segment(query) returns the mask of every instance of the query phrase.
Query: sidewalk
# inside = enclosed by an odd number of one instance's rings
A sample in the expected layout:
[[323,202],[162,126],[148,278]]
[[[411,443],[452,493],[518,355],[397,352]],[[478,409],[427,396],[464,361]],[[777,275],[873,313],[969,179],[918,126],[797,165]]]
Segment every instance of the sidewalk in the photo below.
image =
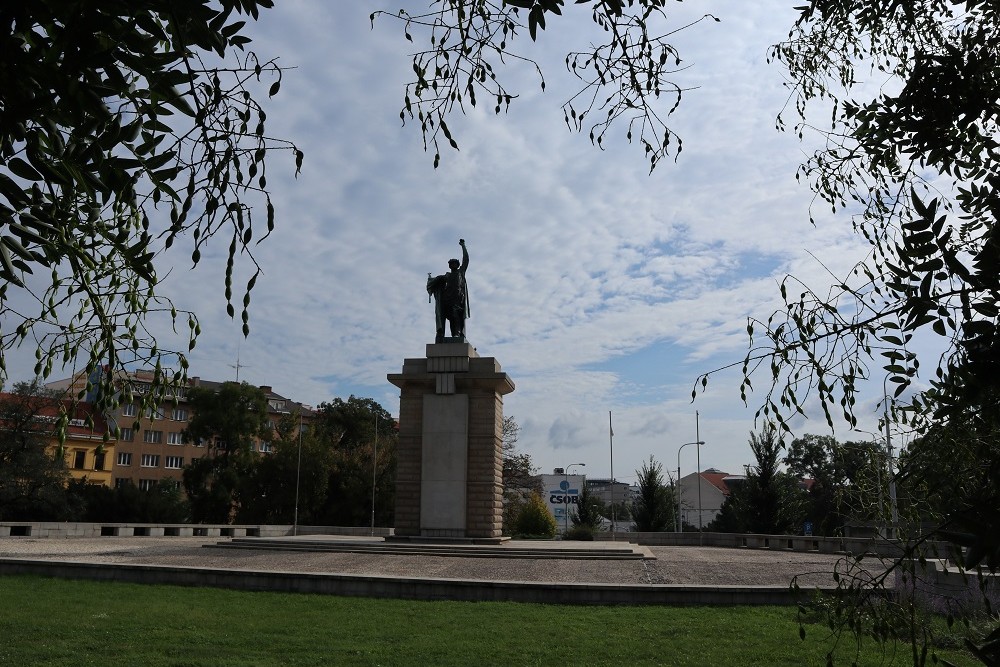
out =
[[[0,559],[16,559],[89,563],[174,566],[232,571],[259,571],[501,582],[650,585],[786,587],[797,574],[801,586],[833,587],[832,572],[843,556],[783,551],[697,547],[646,547],[656,560],[603,560],[595,561],[560,559],[469,558],[446,556],[293,552],[240,549],[207,549],[202,546],[219,543],[219,539],[169,537],[52,539],[0,538]],[[603,543],[589,543],[595,548],[602,548]]]

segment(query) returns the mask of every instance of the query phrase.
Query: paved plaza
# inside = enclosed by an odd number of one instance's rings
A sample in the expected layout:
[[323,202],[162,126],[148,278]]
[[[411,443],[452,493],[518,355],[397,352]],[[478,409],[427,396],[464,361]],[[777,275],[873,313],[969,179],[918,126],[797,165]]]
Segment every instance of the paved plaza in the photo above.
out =
[[[545,559],[492,557],[486,558],[434,555],[404,555],[373,553],[343,553],[203,548],[221,542],[218,538],[155,537],[44,539],[13,537],[0,539],[0,558],[88,563],[174,566],[234,571],[285,572],[476,581],[630,585],[739,586],[764,587],[787,586],[796,575],[801,586],[833,587],[833,569],[845,566],[843,555],[779,550],[651,546],[641,548],[654,558],[641,560],[591,560],[552,558]],[[546,545],[570,544],[511,541],[507,545],[542,548]],[[599,549],[603,543],[581,543],[571,544]],[[358,537],[338,539],[362,541]]]

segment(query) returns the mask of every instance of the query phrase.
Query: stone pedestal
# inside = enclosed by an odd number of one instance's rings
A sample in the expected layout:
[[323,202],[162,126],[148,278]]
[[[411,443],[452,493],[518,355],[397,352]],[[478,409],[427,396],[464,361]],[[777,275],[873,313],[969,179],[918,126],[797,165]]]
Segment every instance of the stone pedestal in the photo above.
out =
[[402,373],[388,375],[388,380],[401,389],[397,462],[395,535],[401,537],[500,540],[502,525],[502,468],[501,447],[503,416],[503,396],[515,390],[513,383],[494,358],[480,357],[472,346],[464,341],[427,345],[425,358],[404,360]]

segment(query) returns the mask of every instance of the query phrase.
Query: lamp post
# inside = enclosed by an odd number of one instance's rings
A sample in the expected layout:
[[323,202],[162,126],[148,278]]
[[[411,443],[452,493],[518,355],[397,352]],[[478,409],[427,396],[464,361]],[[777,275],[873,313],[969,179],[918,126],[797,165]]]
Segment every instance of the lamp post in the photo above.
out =
[[568,493],[569,489],[569,484],[568,480],[570,467],[578,465],[585,467],[586,463],[571,463],[564,469],[564,473],[566,485],[566,495],[564,495],[564,534],[568,529],[569,499]]
[[891,434],[889,416],[889,402],[886,383],[889,377],[887,374],[883,380],[884,418],[887,455],[888,479],[889,487],[891,518],[892,525],[888,532],[890,538],[895,538],[898,524],[898,516],[895,473],[893,459],[893,448],[891,440]]
[[298,518],[299,494],[301,465],[302,443],[302,437],[303,425],[301,408],[300,411],[300,419],[298,445],[298,456],[296,472],[295,503],[294,508],[293,531],[293,536],[297,536]]
[[373,444],[372,475],[371,519],[371,531],[370,535],[374,538],[375,518],[376,484],[377,458],[378,434],[378,430],[379,420],[377,412],[375,418],[375,428]]
[[680,458],[682,449],[689,445],[698,445],[700,450],[700,446],[705,443],[702,441],[695,441],[691,442],[685,443],[679,447],[677,457],[677,502],[678,506],[677,511],[677,532],[683,532],[683,526],[681,512],[681,487],[680,483],[681,475]]

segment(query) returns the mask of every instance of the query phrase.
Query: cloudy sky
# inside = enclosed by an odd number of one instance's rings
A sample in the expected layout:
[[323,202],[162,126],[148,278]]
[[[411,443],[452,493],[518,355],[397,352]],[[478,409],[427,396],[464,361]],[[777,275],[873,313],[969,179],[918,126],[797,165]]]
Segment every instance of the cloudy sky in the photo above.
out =
[[[864,253],[845,217],[817,215],[815,227],[807,222],[811,192],[793,176],[810,143],[775,130],[775,117],[787,99],[780,68],[766,63],[766,47],[784,38],[794,18],[791,2],[712,0],[667,5],[676,26],[709,11],[722,20],[703,22],[675,36],[686,69],[675,79],[689,90],[669,124],[685,141],[677,163],[663,163],[650,175],[641,148],[627,144],[622,127],[611,131],[603,152],[564,127],[561,107],[575,83],[562,66],[565,52],[589,45],[588,20],[552,19],[540,45],[523,41],[520,48],[543,66],[547,87],[543,94],[533,68],[513,65],[502,74],[520,96],[504,116],[482,107],[448,120],[462,150],[443,150],[441,167],[435,170],[415,124],[401,125],[399,115],[413,48],[398,22],[381,18],[371,29],[370,11],[403,7],[404,0],[353,2],[284,0],[252,27],[255,49],[288,67],[279,95],[268,103],[269,133],[292,140],[306,152],[302,174],[294,180],[291,161],[277,155],[269,165],[269,183],[278,213],[278,229],[256,254],[264,271],[253,294],[249,340],[225,314],[223,287],[225,238],[212,245],[197,270],[189,271],[188,250],[160,256],[161,274],[174,267],[161,291],[199,314],[204,332],[191,359],[191,374],[218,381],[239,378],[310,404],[352,395],[374,398],[397,415],[398,391],[385,380],[408,357],[420,357],[434,336],[434,316],[424,288],[427,273],[444,273],[449,258],[460,256],[459,238],[467,239],[472,314],[467,335],[481,356],[494,356],[518,387],[504,402],[522,428],[519,443],[542,470],[583,462],[590,477],[610,473],[608,419],[614,413],[614,476],[627,481],[650,455],[673,471],[679,445],[696,439],[696,411],[700,412],[701,465],[738,473],[752,459],[746,441],[761,394],[751,395],[749,409],[740,402],[738,370],[717,376],[693,404],[689,396],[698,374],[743,359],[748,315],[765,318],[780,305],[777,283],[789,272],[818,287],[831,279],[816,258],[838,273]],[[798,432],[828,432],[820,414]],[[12,378],[31,373],[28,359],[10,366]],[[694,447],[688,447],[682,463],[685,474],[695,468]]]

